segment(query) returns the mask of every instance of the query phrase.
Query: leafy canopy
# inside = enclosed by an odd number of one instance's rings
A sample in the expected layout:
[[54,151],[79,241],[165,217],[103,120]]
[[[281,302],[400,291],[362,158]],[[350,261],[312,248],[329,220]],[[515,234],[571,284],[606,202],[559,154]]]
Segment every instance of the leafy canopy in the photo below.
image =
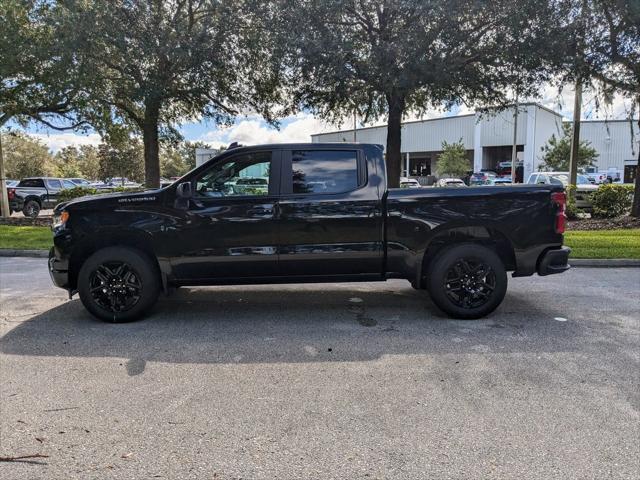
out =
[[283,31],[291,46],[288,63],[293,67],[297,103],[328,119],[339,120],[357,111],[367,119],[388,116],[387,158],[389,182],[397,184],[400,172],[401,120],[406,111],[423,111],[432,106],[459,103],[493,105],[507,103],[507,93],[515,84],[521,95],[532,93],[547,76],[542,56],[543,39],[553,21],[553,12],[545,2],[514,2],[510,0],[327,0],[320,2],[312,0],[288,0]]
[[6,178],[18,180],[31,176],[46,176],[55,174],[55,167],[53,163],[53,159],[46,145],[38,139],[22,133],[16,132],[2,135],[2,141],[4,154],[5,170]]
[[[571,125],[567,123],[563,125],[563,135],[560,139],[554,135],[548,140],[547,144],[541,147],[543,164],[540,169],[551,171],[569,171],[569,164],[571,148],[571,135],[572,137]],[[577,165],[578,169],[584,168],[593,165],[594,161],[599,155],[595,149],[590,146],[590,142],[582,140],[579,145]]]
[[439,156],[436,165],[436,170],[439,177],[453,177],[457,178],[462,177],[472,168],[466,155],[466,151],[462,142],[462,138],[458,142],[450,143],[443,141],[442,146],[442,152]]
[[271,61],[272,46],[264,32],[262,11],[270,6],[259,2],[243,0],[142,0],[133,2],[125,0],[59,0],[56,4],[55,23],[60,32],[68,32],[73,37],[74,53],[80,63],[89,66],[85,90],[92,101],[92,124],[105,133],[113,124],[126,125],[143,135],[147,184],[157,186],[159,179],[159,141],[163,138],[179,139],[180,135],[175,126],[182,121],[209,118],[219,124],[228,124],[241,112],[251,110],[261,114],[270,121],[275,121],[273,105],[280,104],[279,82],[280,64]]

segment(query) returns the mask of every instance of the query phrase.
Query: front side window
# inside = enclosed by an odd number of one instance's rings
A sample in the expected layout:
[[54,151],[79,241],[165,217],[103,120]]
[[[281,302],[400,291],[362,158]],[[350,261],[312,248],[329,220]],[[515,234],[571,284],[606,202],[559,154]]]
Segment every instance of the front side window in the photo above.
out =
[[357,151],[317,150],[299,150],[292,152],[292,168],[293,194],[321,193],[326,194],[347,192],[358,188],[358,172]]
[[263,196],[268,194],[269,188],[269,179],[271,156],[271,152],[257,152],[226,159],[218,162],[199,176],[196,180],[195,196],[217,198],[235,196]]
[[62,180],[64,189],[68,189],[75,188],[77,185],[72,182],[72,181],[64,179],[65,180]]

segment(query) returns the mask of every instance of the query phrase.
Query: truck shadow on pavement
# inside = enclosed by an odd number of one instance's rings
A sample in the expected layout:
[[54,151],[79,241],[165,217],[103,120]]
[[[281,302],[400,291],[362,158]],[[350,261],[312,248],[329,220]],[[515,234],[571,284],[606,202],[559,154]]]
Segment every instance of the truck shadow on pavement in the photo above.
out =
[[389,355],[499,354],[503,353],[572,351],[586,333],[581,322],[553,320],[559,313],[538,298],[534,306],[524,293],[509,293],[501,307],[488,318],[474,321],[461,321],[449,319],[439,312],[424,293],[408,288],[383,288],[369,289],[341,285],[337,287],[218,287],[214,289],[181,289],[171,296],[160,300],[153,313],[142,321],[124,324],[103,323],[90,316],[78,300],[67,302],[21,322],[0,339],[0,352],[11,355],[86,357],[114,357],[130,359],[126,369],[130,375],[143,373],[147,361],[178,363],[230,363],[329,362],[371,361]]

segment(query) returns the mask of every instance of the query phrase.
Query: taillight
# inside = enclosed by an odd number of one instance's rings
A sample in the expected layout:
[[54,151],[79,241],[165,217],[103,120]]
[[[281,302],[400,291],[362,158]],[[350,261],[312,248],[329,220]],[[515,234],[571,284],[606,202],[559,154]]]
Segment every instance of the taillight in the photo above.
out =
[[566,192],[553,192],[551,195],[551,199],[557,206],[557,211],[555,219],[555,229],[556,233],[563,234],[565,230],[566,224]]
[[7,193],[9,201],[14,199],[15,195],[15,189],[11,188],[9,188]]

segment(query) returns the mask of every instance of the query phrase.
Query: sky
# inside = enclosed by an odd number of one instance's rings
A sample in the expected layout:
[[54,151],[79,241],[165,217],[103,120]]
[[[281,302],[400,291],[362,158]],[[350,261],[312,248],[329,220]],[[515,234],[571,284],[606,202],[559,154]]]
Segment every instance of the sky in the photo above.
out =
[[[351,118],[341,126],[328,123],[309,113],[302,112],[281,120],[279,129],[270,126],[258,115],[248,115],[237,118],[234,124],[229,127],[220,127],[209,121],[191,122],[183,124],[179,129],[187,141],[203,141],[215,148],[234,142],[246,145],[266,143],[311,142],[311,134],[353,128]],[[67,146],[96,145],[100,143],[100,136],[96,133],[84,133],[49,131],[43,127],[31,126],[25,131],[41,140],[54,153]],[[615,96],[610,105],[598,105],[593,93],[586,91],[583,95],[582,119],[626,119],[631,105],[620,96]],[[573,112],[574,92],[571,87],[564,88],[560,94],[557,87],[548,86],[542,90],[540,97],[531,100],[560,113],[567,119],[571,119]],[[404,120],[424,119],[473,113],[474,109],[461,104],[448,111],[441,109],[432,109],[419,116],[415,114],[408,114]],[[366,124],[368,126],[384,124],[384,118]]]

